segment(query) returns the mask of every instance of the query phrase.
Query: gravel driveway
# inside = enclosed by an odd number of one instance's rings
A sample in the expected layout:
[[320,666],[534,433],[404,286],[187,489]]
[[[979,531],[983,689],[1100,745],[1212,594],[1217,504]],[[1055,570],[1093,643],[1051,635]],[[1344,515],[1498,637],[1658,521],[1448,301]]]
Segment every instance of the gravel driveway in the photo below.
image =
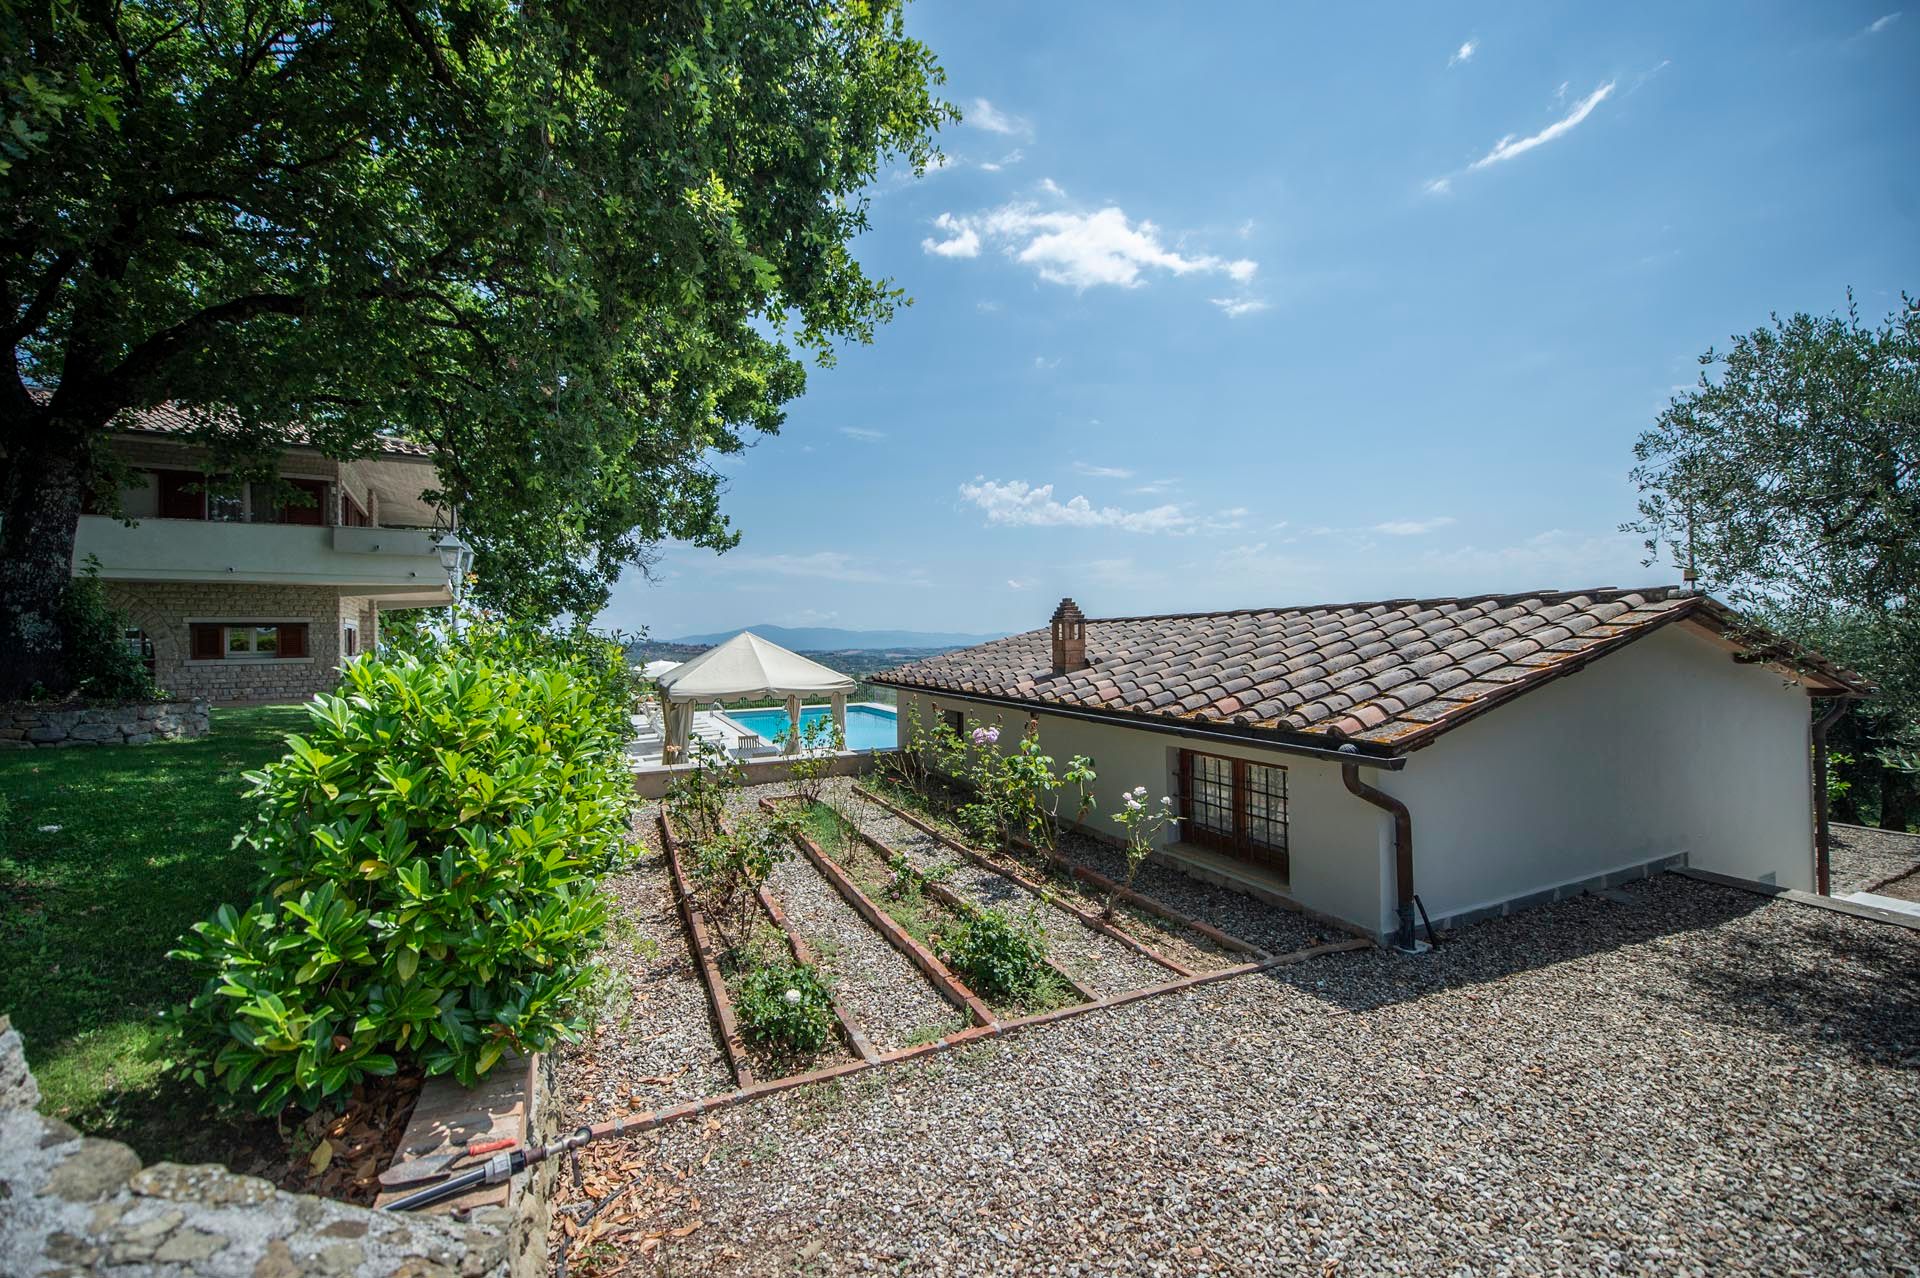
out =
[[1920,870],[1920,836],[1843,823],[1833,823],[1830,827],[1830,871],[1831,891],[1835,896],[1857,891],[1873,891],[1885,884]]
[[1920,1260],[1920,934],[1669,875],[1623,888],[1624,902],[1590,896],[1469,928],[1434,954],[1349,953],[1212,984],[797,1092],[635,1140],[620,1154],[672,1186],[647,1229],[688,1231],[623,1257],[635,1272],[1196,1273],[1913,1273]]

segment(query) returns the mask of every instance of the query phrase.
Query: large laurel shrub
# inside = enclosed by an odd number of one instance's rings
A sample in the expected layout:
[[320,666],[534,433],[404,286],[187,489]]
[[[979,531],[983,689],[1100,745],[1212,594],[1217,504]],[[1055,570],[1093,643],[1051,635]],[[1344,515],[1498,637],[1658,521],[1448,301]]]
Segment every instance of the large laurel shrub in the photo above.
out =
[[291,753],[250,778],[261,804],[258,823],[239,837],[260,853],[267,880],[261,899],[241,910],[224,905],[174,953],[207,972],[201,993],[177,1012],[197,1078],[272,1112],[292,1100],[312,1107],[370,1075],[391,1073],[403,1057],[471,1084],[511,1048],[538,1049],[578,1031],[590,959],[607,911],[591,876],[618,855],[632,786],[620,755],[626,707],[607,704],[617,690],[581,646],[484,631],[438,649],[362,658],[347,667],[338,693],[310,703],[311,732],[290,738]]

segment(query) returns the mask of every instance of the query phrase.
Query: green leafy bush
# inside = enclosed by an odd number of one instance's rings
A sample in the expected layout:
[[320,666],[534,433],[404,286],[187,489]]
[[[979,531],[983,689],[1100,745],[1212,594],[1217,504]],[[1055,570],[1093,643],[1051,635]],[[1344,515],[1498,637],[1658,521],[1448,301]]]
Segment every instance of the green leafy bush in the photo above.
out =
[[818,1053],[832,1037],[833,1025],[830,987],[817,969],[810,965],[774,961],[753,963],[735,983],[734,997],[743,1039],[781,1059],[803,1059]]
[[110,606],[98,576],[100,565],[97,558],[89,555],[80,574],[74,577],[61,604],[61,625],[68,638],[68,698],[89,702],[108,703],[158,700],[160,695],[139,653],[130,647],[125,634],[133,626],[127,614]]
[[1028,1004],[1050,1002],[1059,984],[1059,977],[1048,964],[1044,933],[1034,914],[1017,921],[1000,908],[971,911],[942,932],[935,943],[938,956],[978,994],[993,1001]]
[[577,1031],[606,906],[589,877],[614,859],[622,847],[632,786],[621,755],[626,720],[606,712],[604,685],[574,657],[519,643],[454,645],[430,656],[364,657],[347,666],[339,693],[310,703],[311,732],[290,738],[291,753],[250,778],[262,808],[257,824],[239,838],[262,856],[264,896],[244,909],[223,906],[173,953],[208,976],[199,995],[174,1013],[189,1044],[193,1076],[271,1111],[293,1100],[311,1106],[372,1074],[392,1073],[400,1054],[471,1084],[510,1048],[540,1049]]

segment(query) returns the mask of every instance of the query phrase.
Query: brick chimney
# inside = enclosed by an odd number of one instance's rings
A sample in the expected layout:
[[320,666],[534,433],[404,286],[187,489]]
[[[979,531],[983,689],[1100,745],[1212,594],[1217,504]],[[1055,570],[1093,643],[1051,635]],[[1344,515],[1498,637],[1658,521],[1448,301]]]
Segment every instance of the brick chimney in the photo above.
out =
[[1057,676],[1088,668],[1085,638],[1086,619],[1072,598],[1064,598],[1051,618],[1051,638],[1052,672]]

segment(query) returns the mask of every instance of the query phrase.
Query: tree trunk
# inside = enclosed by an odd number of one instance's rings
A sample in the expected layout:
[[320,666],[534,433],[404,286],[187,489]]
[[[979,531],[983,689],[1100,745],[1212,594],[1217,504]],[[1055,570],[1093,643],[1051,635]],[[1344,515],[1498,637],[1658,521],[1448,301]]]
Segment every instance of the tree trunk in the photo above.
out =
[[77,525],[88,477],[83,431],[29,408],[26,419],[6,423],[5,470],[0,479],[0,625],[0,701],[26,698],[37,687],[56,694],[69,688],[68,639],[61,621],[61,608],[71,580]]

